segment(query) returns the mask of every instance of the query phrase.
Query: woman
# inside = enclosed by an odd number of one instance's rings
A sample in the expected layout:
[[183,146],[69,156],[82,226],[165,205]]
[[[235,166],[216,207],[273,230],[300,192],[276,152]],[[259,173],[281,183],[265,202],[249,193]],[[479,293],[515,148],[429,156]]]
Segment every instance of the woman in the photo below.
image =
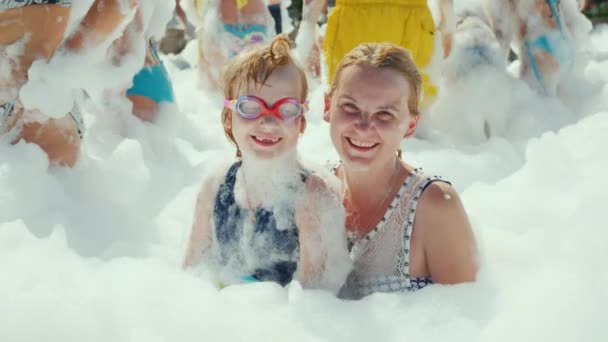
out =
[[420,115],[418,107],[422,83],[420,74],[407,50],[390,43],[370,43],[360,45],[347,54],[338,65],[326,104],[325,120],[329,122],[332,141],[342,161],[335,169],[335,173],[342,182],[342,198],[347,214],[346,225],[354,268],[341,292],[342,297],[359,298],[375,292],[395,292],[417,290],[431,283],[450,284],[473,281],[477,271],[476,243],[465,211],[457,194],[450,184],[437,177],[430,177],[401,159],[400,143],[415,132]]

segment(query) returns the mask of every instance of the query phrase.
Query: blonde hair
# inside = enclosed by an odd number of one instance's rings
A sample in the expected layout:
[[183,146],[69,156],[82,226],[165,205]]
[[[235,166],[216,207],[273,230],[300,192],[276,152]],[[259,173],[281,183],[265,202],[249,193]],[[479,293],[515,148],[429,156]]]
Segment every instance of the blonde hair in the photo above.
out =
[[[224,75],[224,95],[225,99],[233,100],[238,93],[242,86],[249,86],[251,83],[257,86],[264,85],[273,72],[279,67],[288,65],[292,65],[296,67],[301,84],[302,89],[301,100],[305,101],[308,95],[308,84],[304,69],[296,62],[291,53],[291,43],[286,35],[282,34],[275,37],[269,45],[264,46],[253,49],[232,61],[228,66]],[[241,152],[232,132],[232,110],[228,108],[223,108],[222,113],[222,122],[225,134],[230,141],[237,147],[237,157],[241,158]],[[303,132],[306,125],[305,116],[301,116],[302,124],[301,131]]]
[[421,95],[422,79],[419,71],[412,58],[410,51],[397,45],[390,43],[364,43],[359,45],[345,55],[338,65],[336,71],[329,95],[331,97],[337,88],[340,81],[340,73],[348,66],[363,64],[377,68],[390,69],[400,73],[405,77],[410,86],[410,92],[408,100],[408,108],[412,114],[419,115],[419,103]]

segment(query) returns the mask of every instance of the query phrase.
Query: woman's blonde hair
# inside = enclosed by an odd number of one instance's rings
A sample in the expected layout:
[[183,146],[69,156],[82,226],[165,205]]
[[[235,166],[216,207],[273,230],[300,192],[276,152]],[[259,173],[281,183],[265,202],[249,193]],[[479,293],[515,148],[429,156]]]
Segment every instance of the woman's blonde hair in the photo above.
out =
[[341,72],[348,66],[363,64],[378,68],[395,70],[403,75],[410,85],[410,94],[408,100],[408,108],[412,114],[419,115],[419,109],[418,105],[421,97],[421,93],[422,79],[419,71],[412,58],[410,51],[397,45],[390,43],[364,43],[359,45],[345,55],[338,65],[336,71],[329,95],[331,97],[339,85]]
[[[289,65],[296,66],[301,84],[301,99],[304,103],[308,95],[308,84],[304,69],[296,62],[291,53],[291,43],[286,35],[282,34],[275,37],[269,45],[253,49],[233,60],[228,66],[224,74],[224,95],[225,99],[233,100],[238,94],[241,87],[253,84],[257,86],[264,85],[273,72],[279,67]],[[234,138],[232,130],[232,110],[228,108],[223,108],[222,113],[222,122],[225,133],[227,137],[237,148],[237,157],[241,158],[241,152],[239,147]],[[302,124],[301,131],[303,132],[306,125],[305,116],[301,116]]]

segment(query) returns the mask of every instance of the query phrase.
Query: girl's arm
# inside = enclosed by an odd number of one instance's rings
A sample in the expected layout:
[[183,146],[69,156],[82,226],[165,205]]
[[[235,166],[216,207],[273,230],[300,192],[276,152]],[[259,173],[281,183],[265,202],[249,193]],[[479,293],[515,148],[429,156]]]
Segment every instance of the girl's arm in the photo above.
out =
[[450,185],[445,183],[432,183],[422,194],[416,215],[414,231],[422,235],[422,243],[427,266],[433,281],[440,284],[453,284],[465,282],[471,282],[475,280],[478,267],[478,258],[476,242],[467,215],[458,195]]
[[213,178],[209,178],[202,186],[198,196],[197,200],[192,228],[186,249],[186,253],[183,264],[184,269],[193,266],[199,262],[206,252],[212,247],[214,225],[213,218],[213,213],[216,193],[218,189],[218,185]]
[[295,218],[299,233],[299,243],[300,249],[298,265],[297,279],[305,286],[309,286],[313,285],[325,268],[326,258],[321,248],[320,223],[318,202],[314,198],[318,191],[323,191],[323,186],[315,176],[310,176],[306,183],[306,195],[304,199],[297,208]]
[[303,200],[297,208],[295,219],[299,230],[300,256],[296,278],[305,287],[324,287],[336,290],[341,287],[350,268],[350,260],[346,245],[346,235],[344,225],[344,212],[339,197],[322,178],[316,175],[310,175],[306,183],[306,194]]

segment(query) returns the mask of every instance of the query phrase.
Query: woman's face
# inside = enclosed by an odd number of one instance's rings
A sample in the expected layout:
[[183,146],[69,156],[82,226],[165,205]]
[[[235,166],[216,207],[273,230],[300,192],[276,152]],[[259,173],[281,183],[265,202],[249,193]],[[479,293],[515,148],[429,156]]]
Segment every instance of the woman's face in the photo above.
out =
[[417,118],[409,112],[408,101],[411,90],[407,79],[400,73],[392,69],[380,68],[362,64],[345,67],[337,80],[338,84],[330,100],[330,106],[324,117],[330,124],[330,132],[332,141],[344,164],[348,167],[365,168],[382,167],[393,160],[403,138],[413,133],[416,127]]

